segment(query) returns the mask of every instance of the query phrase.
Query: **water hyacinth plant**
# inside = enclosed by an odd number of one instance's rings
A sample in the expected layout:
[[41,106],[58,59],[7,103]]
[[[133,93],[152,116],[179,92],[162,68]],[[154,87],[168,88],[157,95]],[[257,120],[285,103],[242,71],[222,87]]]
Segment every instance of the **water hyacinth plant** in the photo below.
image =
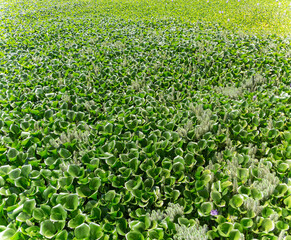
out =
[[191,240],[195,239],[264,240],[290,240],[291,214],[291,104],[290,100],[291,88],[290,1],[286,0],[198,0],[80,0],[9,0],[0,0],[0,240],[30,240],[52,239],[57,240],[118,240]]

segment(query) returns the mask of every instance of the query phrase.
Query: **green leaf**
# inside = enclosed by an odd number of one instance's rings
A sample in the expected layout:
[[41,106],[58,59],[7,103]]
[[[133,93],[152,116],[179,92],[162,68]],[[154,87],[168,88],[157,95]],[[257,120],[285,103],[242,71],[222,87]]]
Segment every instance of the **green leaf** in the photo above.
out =
[[80,213],[77,215],[72,219],[68,222],[68,227],[73,228],[75,228],[84,223],[86,218],[86,215]]
[[263,193],[262,192],[257,190],[258,189],[252,188],[251,190],[251,194],[254,199],[257,200],[261,200],[263,197]]
[[16,218],[17,221],[21,222],[25,222],[32,217],[28,214],[24,212],[21,212]]
[[274,213],[274,210],[271,208],[267,206],[268,207],[263,208],[263,211],[262,209],[261,213],[264,218],[267,218]]
[[283,173],[287,172],[287,171],[289,168],[289,164],[285,163],[280,163],[278,167],[278,172]]
[[237,175],[238,177],[243,183],[247,181],[249,176],[249,170],[246,168],[238,168],[237,171]]
[[233,229],[233,225],[230,223],[227,222],[220,224],[217,229],[219,234],[221,235],[219,236],[225,237],[229,237],[230,233]]
[[104,131],[109,134],[112,133],[113,133],[113,124],[111,123],[107,123],[104,127]]
[[23,211],[29,214],[31,214],[33,211],[35,207],[36,203],[37,202],[33,199],[29,199],[25,201],[23,205]]
[[145,229],[146,228],[145,223],[138,220],[133,220],[135,221],[131,221],[129,224],[129,226],[132,231],[143,232]]
[[285,131],[283,134],[284,139],[290,144],[291,144],[291,132],[289,131]]
[[75,194],[71,194],[67,196],[65,202],[64,206],[66,210],[71,211],[73,211],[77,209],[79,204],[79,199],[77,195]]
[[10,130],[12,133],[17,135],[18,133],[19,135],[20,130],[19,126],[15,124],[11,124],[9,130],[10,128]]
[[184,160],[185,158],[185,163],[187,167],[190,167],[195,165],[197,161],[195,159],[193,154],[192,153],[188,153],[186,154]]
[[179,174],[184,171],[185,167],[184,167],[183,163],[179,162],[177,162],[173,164],[173,169],[172,169],[174,173],[175,174]]
[[84,223],[82,224],[76,228],[75,228],[74,232],[75,236],[77,239],[81,239],[88,238],[90,235],[90,227],[86,224]]
[[130,232],[126,234],[126,240],[144,240],[144,236],[139,232],[135,231],[130,231]]
[[76,177],[78,177],[79,176],[81,171],[79,166],[74,164],[70,164],[68,168],[68,172],[71,176]]
[[207,141],[204,139],[202,139],[198,142],[198,146],[200,151],[204,150],[207,146]]
[[5,182],[5,181],[1,175],[0,177],[0,187],[4,186]]
[[200,208],[198,209],[200,210],[199,213],[200,215],[204,216],[208,216],[213,208],[213,206],[212,202],[206,202],[202,203]]
[[55,239],[58,240],[67,240],[68,238],[68,232],[65,230],[62,231],[57,234]]
[[151,229],[148,231],[148,235],[150,239],[154,239],[163,240],[164,238],[164,232],[162,228],[154,228],[156,229]]
[[7,156],[10,161],[15,161],[17,157],[18,153],[18,151],[14,148],[10,148],[8,151]]
[[181,225],[189,226],[190,223],[188,219],[183,217],[179,217],[178,219],[178,223]]
[[267,233],[274,230],[275,226],[274,222],[270,219],[268,218],[264,218],[261,224],[261,229],[263,232],[267,232]]
[[71,152],[66,149],[62,148],[60,148],[59,153],[59,155],[63,158],[70,158],[71,156]]
[[22,171],[18,168],[14,169],[9,172],[9,177],[11,180],[15,180],[16,179],[20,176],[21,172]]
[[123,219],[120,219],[117,221],[116,228],[118,234],[124,236],[126,235],[127,229],[127,222],[125,218],[121,218]]
[[45,221],[41,222],[40,227],[40,234],[44,236],[45,237],[50,239],[54,237],[57,231],[57,230],[53,222],[49,220],[43,220]]
[[220,202],[222,197],[221,198],[221,194],[217,191],[212,191],[210,195],[213,200],[215,203],[219,203]]
[[283,230],[287,231],[289,228],[289,227],[288,223],[286,223],[282,221],[278,221],[276,224],[276,228],[281,231]]
[[91,179],[89,183],[89,188],[92,190],[97,191],[101,185],[101,179],[99,177],[95,177]]
[[251,228],[253,225],[253,220],[250,218],[242,218],[240,222],[241,225],[245,228]]
[[91,221],[89,225],[90,231],[90,240],[95,240],[99,239],[103,236],[103,232],[101,227],[97,224],[92,222]]
[[287,192],[288,188],[287,184],[283,183],[282,184],[278,184],[275,189],[274,191],[274,195],[277,197],[285,196],[283,195]]
[[268,138],[271,138],[272,139],[277,137],[279,133],[280,132],[276,129],[273,129],[269,130],[268,134]]
[[115,190],[112,190],[108,191],[105,195],[105,201],[109,202],[113,202],[112,201],[116,195],[116,194]]
[[53,118],[53,110],[50,109],[48,110],[44,113],[44,117],[48,120],[51,120],[52,122]]
[[26,178],[28,178],[30,173],[31,173],[32,167],[30,164],[28,165],[23,165],[21,169],[21,175]]
[[233,130],[235,134],[240,134],[238,133],[242,130],[242,126],[239,124],[237,124],[237,125],[233,127]]
[[25,121],[24,121],[20,123],[20,127],[24,130],[28,130],[30,125],[29,126],[29,122]]
[[240,240],[241,239],[241,235],[239,230],[235,229],[231,231],[229,235],[229,240]]
[[288,197],[283,201],[287,208],[290,209],[291,209],[291,196]]
[[241,206],[242,205],[244,200],[242,195],[240,194],[236,194],[238,195],[234,195],[230,200],[230,204],[233,208],[237,208]]
[[69,121],[72,122],[74,121],[76,117],[76,113],[74,111],[70,110],[69,110],[66,115]]
[[33,209],[33,214],[32,212],[33,219],[34,217],[37,221],[41,221],[45,216],[45,214],[42,209],[38,208],[34,208],[36,209]]
[[57,205],[51,209],[51,214],[50,219],[56,221],[66,220],[67,216],[67,212],[66,211],[63,207],[63,206],[59,204]]
[[11,228],[6,228],[4,231],[0,232],[0,239],[3,240],[11,240],[14,235],[16,232],[17,231]]
[[57,189],[56,191],[56,188],[50,185],[44,190],[43,195],[46,201],[47,200],[50,198],[51,198],[51,197],[55,192],[56,194]]
[[15,180],[15,186],[16,186],[22,189],[27,189],[30,184],[30,182],[26,179],[28,178],[20,177],[16,179]]
[[242,187],[241,185],[238,189],[238,193],[242,194],[243,195],[244,194],[248,196],[251,194],[251,189],[248,187],[242,185]]

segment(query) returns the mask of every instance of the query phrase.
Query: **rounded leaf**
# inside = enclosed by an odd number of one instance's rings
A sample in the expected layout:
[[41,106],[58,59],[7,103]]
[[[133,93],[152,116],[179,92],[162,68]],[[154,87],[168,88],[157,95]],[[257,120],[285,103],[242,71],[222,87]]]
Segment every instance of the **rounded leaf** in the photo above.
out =
[[15,161],[17,157],[18,153],[18,151],[14,148],[10,148],[7,153],[7,156],[10,161]]
[[70,164],[68,168],[68,172],[71,176],[75,177],[79,176],[79,175],[81,171],[79,166],[74,164]]
[[62,230],[61,232],[57,234],[55,239],[58,240],[67,240],[68,238],[68,232],[66,230]]
[[66,211],[63,207],[63,206],[59,204],[57,205],[51,209],[51,214],[50,219],[56,221],[66,220],[67,216],[67,212]]
[[11,180],[15,180],[16,179],[20,176],[21,172],[22,171],[18,168],[14,169],[9,172],[9,175],[8,175]]
[[212,191],[210,195],[211,195],[211,197],[215,203],[220,202],[222,197],[220,193],[219,192],[214,190],[215,191]]
[[64,148],[60,148],[59,153],[59,155],[63,158],[67,158],[71,157],[71,152]]
[[46,221],[41,222],[40,229],[40,234],[47,238],[49,238],[49,239],[54,237],[57,231],[57,230],[53,222],[49,220],[44,220]]
[[144,237],[140,232],[136,231],[132,231],[126,234],[126,240],[144,240]]
[[231,198],[230,203],[230,204],[233,208],[237,208],[240,207],[243,203],[243,196],[239,194],[235,195]]
[[241,239],[241,235],[239,230],[235,229],[231,231],[229,235],[229,240],[240,240]]
[[251,228],[253,225],[253,220],[249,218],[242,218],[240,222],[243,227],[246,228]]
[[90,232],[90,239],[99,239],[103,236],[103,232],[101,227],[97,224],[92,222],[89,224]]
[[34,208],[36,209],[33,209],[33,213],[32,214],[33,218],[37,220],[37,221],[41,221],[45,216],[45,214],[42,209],[38,208]]
[[116,229],[119,235],[125,236],[127,231],[127,220],[126,222],[125,218],[122,218],[118,220],[116,225]]
[[23,205],[23,211],[29,214],[31,214],[34,208],[35,208],[36,202],[34,199],[29,199],[25,201]]
[[12,239],[12,238],[16,232],[17,231],[11,228],[6,228],[4,231],[0,232],[0,239],[3,240],[8,240]]
[[233,229],[233,225],[231,223],[227,222],[220,224],[217,229],[218,229],[218,234],[219,232],[220,236],[225,237],[229,237],[230,233]]
[[87,217],[83,214],[79,214],[77,215],[72,219],[68,222],[68,227],[73,228],[75,228],[84,223],[84,222],[86,218]]
[[206,202],[202,203],[200,208],[201,212],[205,215],[209,215],[211,211],[213,208],[213,204],[210,202]]
[[10,131],[14,134],[18,134],[20,130],[19,126],[15,124],[11,124],[10,127]]
[[261,228],[263,232],[268,232],[272,231],[275,227],[275,226],[274,222],[270,219],[268,218],[264,218],[261,224]]
[[44,113],[45,118],[48,120],[52,120],[53,114],[53,110],[50,109],[48,110]]
[[276,228],[281,231],[282,230],[283,230],[287,231],[289,228],[289,227],[288,223],[286,223],[282,221],[278,221],[276,224]]
[[64,206],[66,210],[71,211],[76,210],[79,204],[79,199],[77,195],[75,194],[71,194],[67,196],[65,202]]
[[77,239],[81,239],[88,238],[90,235],[90,227],[86,224],[84,223],[82,224],[76,228],[75,228],[74,232],[75,236]]

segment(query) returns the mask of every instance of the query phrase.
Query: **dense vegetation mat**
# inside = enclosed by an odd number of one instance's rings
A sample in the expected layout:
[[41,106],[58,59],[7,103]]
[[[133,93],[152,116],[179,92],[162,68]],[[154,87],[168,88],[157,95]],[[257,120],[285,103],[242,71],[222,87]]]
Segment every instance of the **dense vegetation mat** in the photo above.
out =
[[91,12],[78,14],[73,10],[84,8],[81,3],[34,10],[15,16],[6,9],[3,13],[0,27],[2,34],[0,42],[0,239],[89,239],[94,240],[125,239],[129,240],[158,239],[192,240],[197,239],[290,239],[291,215],[291,175],[290,66],[291,56],[290,39],[269,35],[234,34],[214,24],[198,23],[182,23],[173,18],[162,20],[127,20]]

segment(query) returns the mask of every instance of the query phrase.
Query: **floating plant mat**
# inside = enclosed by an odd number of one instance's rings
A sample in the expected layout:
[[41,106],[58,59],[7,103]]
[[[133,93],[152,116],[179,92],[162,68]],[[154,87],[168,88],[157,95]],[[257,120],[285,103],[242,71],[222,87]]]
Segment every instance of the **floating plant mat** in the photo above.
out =
[[[102,12],[98,7],[89,8],[93,2],[61,2],[35,1],[35,6],[24,0],[21,7],[29,10],[23,15],[9,13],[11,17],[0,22],[0,28],[3,33],[0,40],[0,239],[125,239],[129,240],[148,239],[290,239],[291,194],[290,71],[291,54],[290,39],[283,36],[235,33],[218,24],[202,22],[188,23],[170,17],[166,19],[124,19]],[[108,2],[107,8],[114,6],[114,2]],[[13,4],[15,13],[20,10]]]

